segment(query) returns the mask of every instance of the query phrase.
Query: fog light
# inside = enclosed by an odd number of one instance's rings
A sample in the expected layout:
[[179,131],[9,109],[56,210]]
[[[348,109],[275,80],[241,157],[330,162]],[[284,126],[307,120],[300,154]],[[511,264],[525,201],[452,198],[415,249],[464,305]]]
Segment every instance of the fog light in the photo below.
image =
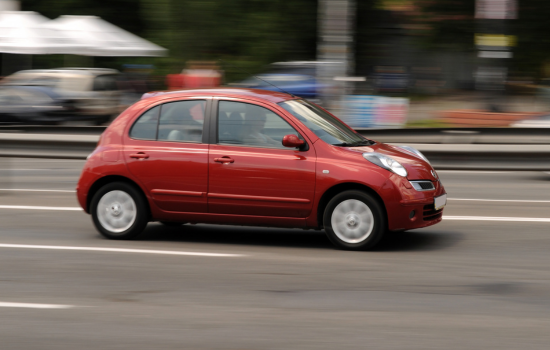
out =
[[410,213],[409,218],[412,219],[414,218],[415,214],[415,210],[412,210]]

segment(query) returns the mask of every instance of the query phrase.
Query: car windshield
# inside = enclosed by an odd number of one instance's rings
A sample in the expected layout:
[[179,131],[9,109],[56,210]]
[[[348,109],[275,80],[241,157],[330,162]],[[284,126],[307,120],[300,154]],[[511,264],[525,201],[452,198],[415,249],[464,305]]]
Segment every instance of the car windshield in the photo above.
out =
[[319,107],[304,100],[289,100],[278,104],[299,120],[322,140],[332,145],[349,147],[350,146],[357,146],[368,145],[374,142],[364,138],[352,130],[345,124]]

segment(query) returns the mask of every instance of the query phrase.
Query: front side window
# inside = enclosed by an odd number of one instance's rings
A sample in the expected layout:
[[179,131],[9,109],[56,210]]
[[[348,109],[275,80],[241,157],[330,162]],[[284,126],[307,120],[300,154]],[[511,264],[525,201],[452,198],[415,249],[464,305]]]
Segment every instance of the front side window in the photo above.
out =
[[270,110],[266,108],[251,104],[238,102],[226,101],[220,101],[218,111],[218,143],[225,144],[242,145],[260,147],[279,148],[286,149],[282,144],[282,140],[285,135],[294,134],[300,137],[299,133],[282,118]]
[[345,124],[320,108],[303,100],[289,100],[278,104],[299,120],[322,140],[330,144],[338,146],[358,146],[372,143],[353,131]]

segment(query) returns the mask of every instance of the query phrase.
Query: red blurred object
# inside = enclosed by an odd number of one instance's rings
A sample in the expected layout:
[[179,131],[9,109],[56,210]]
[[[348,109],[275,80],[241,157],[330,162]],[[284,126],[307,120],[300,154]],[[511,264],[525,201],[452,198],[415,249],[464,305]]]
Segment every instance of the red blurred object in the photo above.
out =
[[222,73],[214,62],[200,62],[192,61],[187,63],[187,68],[183,70],[181,74],[171,74],[167,75],[166,82],[169,90],[175,90],[187,88],[209,88],[221,86]]
[[[372,214],[372,235],[383,235],[375,230],[405,230],[429,226],[442,221],[442,208],[434,208],[434,198],[446,193],[430,164],[410,153],[393,146],[370,142],[348,128],[343,132],[365,141],[361,146],[328,143],[324,135],[318,136],[313,127],[287,110],[284,103],[309,104],[287,94],[263,90],[223,88],[219,89],[188,90],[164,94],[139,101],[124,112],[106,129],[97,148],[88,158],[77,187],[78,201],[87,213],[91,213],[98,230],[109,238],[121,239],[135,237],[134,226],[141,222],[143,227],[149,220],[173,223],[207,223],[312,228],[324,228],[328,233],[335,231],[338,223],[333,220],[339,207],[333,208],[342,196],[341,203],[356,203],[360,208],[344,211],[343,217],[351,233],[357,223],[366,225],[361,212],[363,202]],[[220,142],[223,133],[217,131],[220,125],[236,132],[246,129],[247,121],[262,128],[272,120],[280,122],[271,129],[292,128],[297,134],[274,136],[279,144],[256,146],[239,141]],[[118,215],[126,215],[123,199],[101,202],[110,195],[109,189],[118,194],[125,193],[134,200],[134,208],[141,215],[133,216],[133,224],[121,231],[109,230],[109,218],[117,228]],[[407,176],[401,176],[365,159],[363,154],[381,154],[399,162],[407,171]],[[171,138],[174,118],[189,130],[199,130],[199,134],[188,133],[187,139]],[[329,233],[329,238],[342,248],[355,249],[370,247],[375,243],[354,242],[352,238],[340,244]],[[340,134],[346,126],[325,111],[325,120],[339,126]],[[431,189],[415,189],[415,180],[423,180]],[[265,110],[266,114],[253,120],[252,110]],[[222,102],[231,107],[226,114],[220,108]],[[101,216],[109,214],[106,226],[101,223]],[[176,114],[169,112],[178,106],[182,106]],[[309,103],[312,109],[320,107]],[[243,110],[234,109],[243,105]]]
[[169,90],[173,90],[182,89],[183,87],[183,75],[181,74],[168,74],[166,78],[166,84]]

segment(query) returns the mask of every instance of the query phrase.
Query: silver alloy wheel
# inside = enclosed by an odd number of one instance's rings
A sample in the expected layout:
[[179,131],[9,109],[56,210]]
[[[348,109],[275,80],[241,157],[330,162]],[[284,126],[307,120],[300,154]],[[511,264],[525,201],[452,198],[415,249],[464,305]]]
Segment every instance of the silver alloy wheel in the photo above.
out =
[[104,194],[99,201],[97,207],[97,217],[103,228],[113,233],[118,233],[126,231],[132,226],[136,219],[137,215],[137,207],[132,197],[126,192],[118,190],[114,190]]
[[374,218],[371,209],[362,201],[355,199],[349,199],[343,201],[336,206],[331,215],[331,225],[332,229],[338,238],[343,241],[350,244],[359,243],[367,239],[372,232],[374,227]]

